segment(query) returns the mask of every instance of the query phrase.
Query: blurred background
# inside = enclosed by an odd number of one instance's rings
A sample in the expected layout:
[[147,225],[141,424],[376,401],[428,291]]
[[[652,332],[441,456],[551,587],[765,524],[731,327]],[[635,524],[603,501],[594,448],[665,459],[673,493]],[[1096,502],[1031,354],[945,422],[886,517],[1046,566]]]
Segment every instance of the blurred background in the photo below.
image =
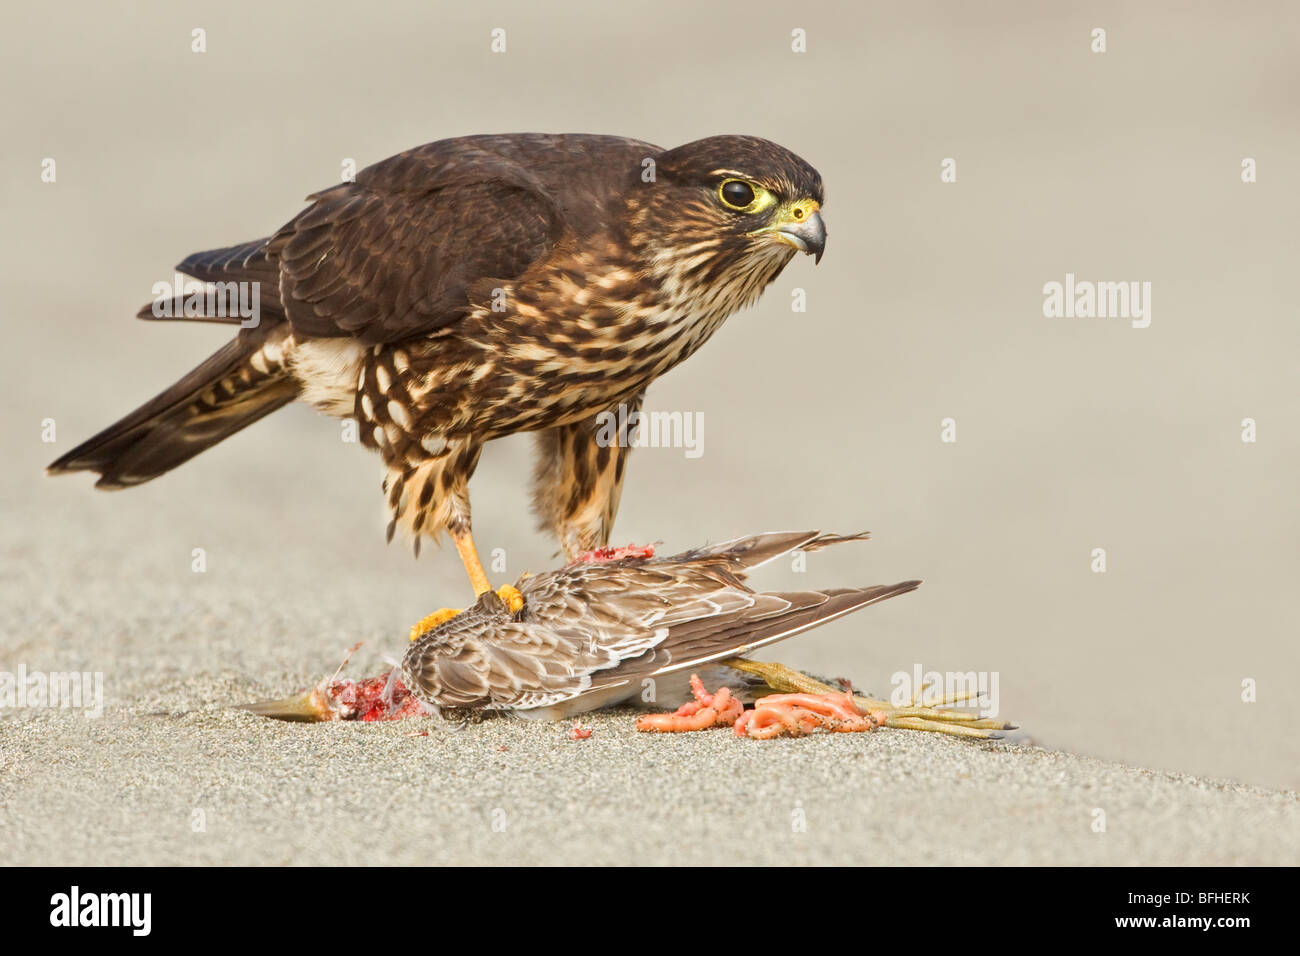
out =
[[[703,455],[649,448],[633,455],[615,540],[662,541],[665,552],[771,528],[871,529],[873,541],[809,556],[806,572],[771,567],[756,583],[770,588],[882,583],[920,576],[921,590],[783,644],[768,656],[888,692],[895,671],[998,671],[1001,710],[1047,747],[1281,788],[1300,785],[1300,743],[1288,723],[1296,697],[1300,335],[1294,277],[1300,216],[1300,19],[1291,3],[876,4],[314,3],[10,5],[3,54],[4,324],[2,667],[102,669],[109,689],[140,676],[331,669],[343,648],[316,633],[326,624],[373,642],[366,654],[399,653],[411,621],[469,595],[455,551],[384,546],[379,459],[341,441],[339,424],[302,406],[286,409],[155,482],[124,493],[94,493],[86,476],[47,480],[45,464],[169,384],[222,343],[227,329],[146,324],[131,316],[185,254],[270,234],[354,158],[360,167],[422,142],[468,133],[530,131],[622,133],[669,147],[721,132],[759,134],[793,149],[823,173],[829,241],[820,267],[800,256],[753,309],[733,317],[703,351],[651,388],[648,409],[703,413]],[[529,437],[489,445],[471,489],[481,550],[505,549],[501,581],[553,565],[554,544],[534,531],[527,503]],[[1042,287],[1070,272],[1082,279],[1151,282],[1151,321],[1044,318]],[[955,158],[957,182],[940,182],[941,162]],[[506,30],[506,53],[491,53],[492,29]],[[1258,182],[1242,183],[1244,158],[1256,159]],[[1257,421],[1258,441],[1242,442],[1242,419]],[[194,28],[206,31],[206,53],[190,52]],[[193,548],[205,549],[207,572],[192,573]],[[807,312],[791,311],[793,289],[806,290]],[[57,181],[42,182],[42,159],[56,160]],[[1093,572],[1093,548],[1106,549],[1106,573]],[[806,31],[806,53],[791,51],[793,30]],[[1094,28],[1106,30],[1106,52],[1092,52]],[[1256,682],[1258,701],[1243,703],[1243,680]],[[940,441],[948,417],[958,440]]]

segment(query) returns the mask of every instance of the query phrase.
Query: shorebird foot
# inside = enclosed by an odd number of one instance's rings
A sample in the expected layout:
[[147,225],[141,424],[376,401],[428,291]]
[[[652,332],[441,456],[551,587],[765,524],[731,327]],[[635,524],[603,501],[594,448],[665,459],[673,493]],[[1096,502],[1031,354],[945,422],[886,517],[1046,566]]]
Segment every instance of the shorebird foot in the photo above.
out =
[[[1003,736],[999,731],[1017,729],[1016,725],[965,711],[947,709],[947,705],[965,703],[976,695],[956,695],[936,702],[934,706],[923,706],[915,702],[901,708],[885,701],[859,695],[847,695],[841,690],[779,663],[754,661],[742,658],[732,658],[722,661],[726,666],[760,677],[769,687],[783,695],[847,696],[858,711],[871,717],[877,724],[892,728],[939,733],[977,739],[999,739]],[[772,696],[759,698],[757,707],[761,708]],[[765,718],[775,723],[775,718]],[[748,735],[756,736],[751,730]]]

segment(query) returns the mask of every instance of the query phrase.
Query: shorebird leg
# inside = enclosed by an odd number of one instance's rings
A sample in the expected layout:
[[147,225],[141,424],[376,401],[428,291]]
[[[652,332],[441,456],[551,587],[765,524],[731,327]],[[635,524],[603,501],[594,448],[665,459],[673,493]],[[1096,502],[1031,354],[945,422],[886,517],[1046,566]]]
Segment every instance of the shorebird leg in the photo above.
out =
[[[963,703],[977,694],[947,698],[937,702],[937,706],[923,706],[914,702],[908,706],[898,707],[885,701],[863,696],[852,696],[851,700],[858,710],[875,718],[885,727],[938,733],[977,739],[1001,739],[999,731],[1016,729],[1016,725],[963,711],[947,709],[945,705]],[[761,678],[772,690],[788,695],[797,694],[823,696],[844,695],[841,690],[821,682],[801,672],[775,662],[761,662],[743,658],[730,658],[722,662],[727,666]],[[758,706],[772,700],[770,696],[758,699]]]

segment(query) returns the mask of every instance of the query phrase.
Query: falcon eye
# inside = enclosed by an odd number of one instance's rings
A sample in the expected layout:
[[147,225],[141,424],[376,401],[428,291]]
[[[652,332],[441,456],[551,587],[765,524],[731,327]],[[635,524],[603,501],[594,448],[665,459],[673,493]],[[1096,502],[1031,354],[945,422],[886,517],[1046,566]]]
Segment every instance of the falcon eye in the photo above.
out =
[[753,186],[743,181],[733,179],[724,181],[720,188],[719,195],[723,203],[728,207],[739,210],[744,210],[755,202],[756,196]]

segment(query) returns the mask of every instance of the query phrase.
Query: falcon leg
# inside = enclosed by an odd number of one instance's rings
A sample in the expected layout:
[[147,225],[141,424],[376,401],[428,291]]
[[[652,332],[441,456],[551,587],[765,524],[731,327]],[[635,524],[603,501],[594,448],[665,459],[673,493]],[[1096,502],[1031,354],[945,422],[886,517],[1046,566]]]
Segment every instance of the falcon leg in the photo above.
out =
[[[453,533],[452,536],[475,593],[475,598],[492,589],[480,560],[470,531],[466,530],[462,533]],[[506,584],[495,590],[497,594],[507,606],[511,614],[517,613],[522,609],[524,602],[522,595],[513,585]]]
[[636,438],[636,425],[643,395],[635,394],[590,418],[538,432],[536,442],[536,465],[533,478],[534,510],[539,520],[539,529],[556,535],[567,560],[574,561],[584,552],[606,547],[618,508],[626,465]]
[[[384,447],[390,470],[384,484],[390,511],[388,538],[392,539],[399,525],[409,533],[417,555],[422,534],[434,537],[444,531],[452,538],[477,598],[492,589],[471,534],[468,484],[479,459],[482,445],[471,441],[449,442],[440,453],[421,458],[410,442],[401,446]],[[459,614],[460,608],[443,608],[421,619],[409,630],[412,641]],[[518,613],[524,602],[518,589],[505,584],[496,592],[512,613]]]
[[[854,695],[853,702],[859,710],[883,718],[883,727],[932,732],[978,739],[999,739],[1003,735],[996,731],[1017,729],[1015,725],[965,712],[947,709],[944,705],[961,703],[970,698],[954,698],[941,701],[938,707],[911,705],[899,708],[886,701]],[[721,662],[727,666],[759,677],[774,691],[785,694],[825,695],[829,694],[842,695],[844,690],[823,683],[801,672],[778,663],[755,661],[743,658],[731,658]]]
[[452,532],[451,535],[475,593],[476,598],[491,589],[489,581],[478,555],[471,533],[468,529],[460,533]]

